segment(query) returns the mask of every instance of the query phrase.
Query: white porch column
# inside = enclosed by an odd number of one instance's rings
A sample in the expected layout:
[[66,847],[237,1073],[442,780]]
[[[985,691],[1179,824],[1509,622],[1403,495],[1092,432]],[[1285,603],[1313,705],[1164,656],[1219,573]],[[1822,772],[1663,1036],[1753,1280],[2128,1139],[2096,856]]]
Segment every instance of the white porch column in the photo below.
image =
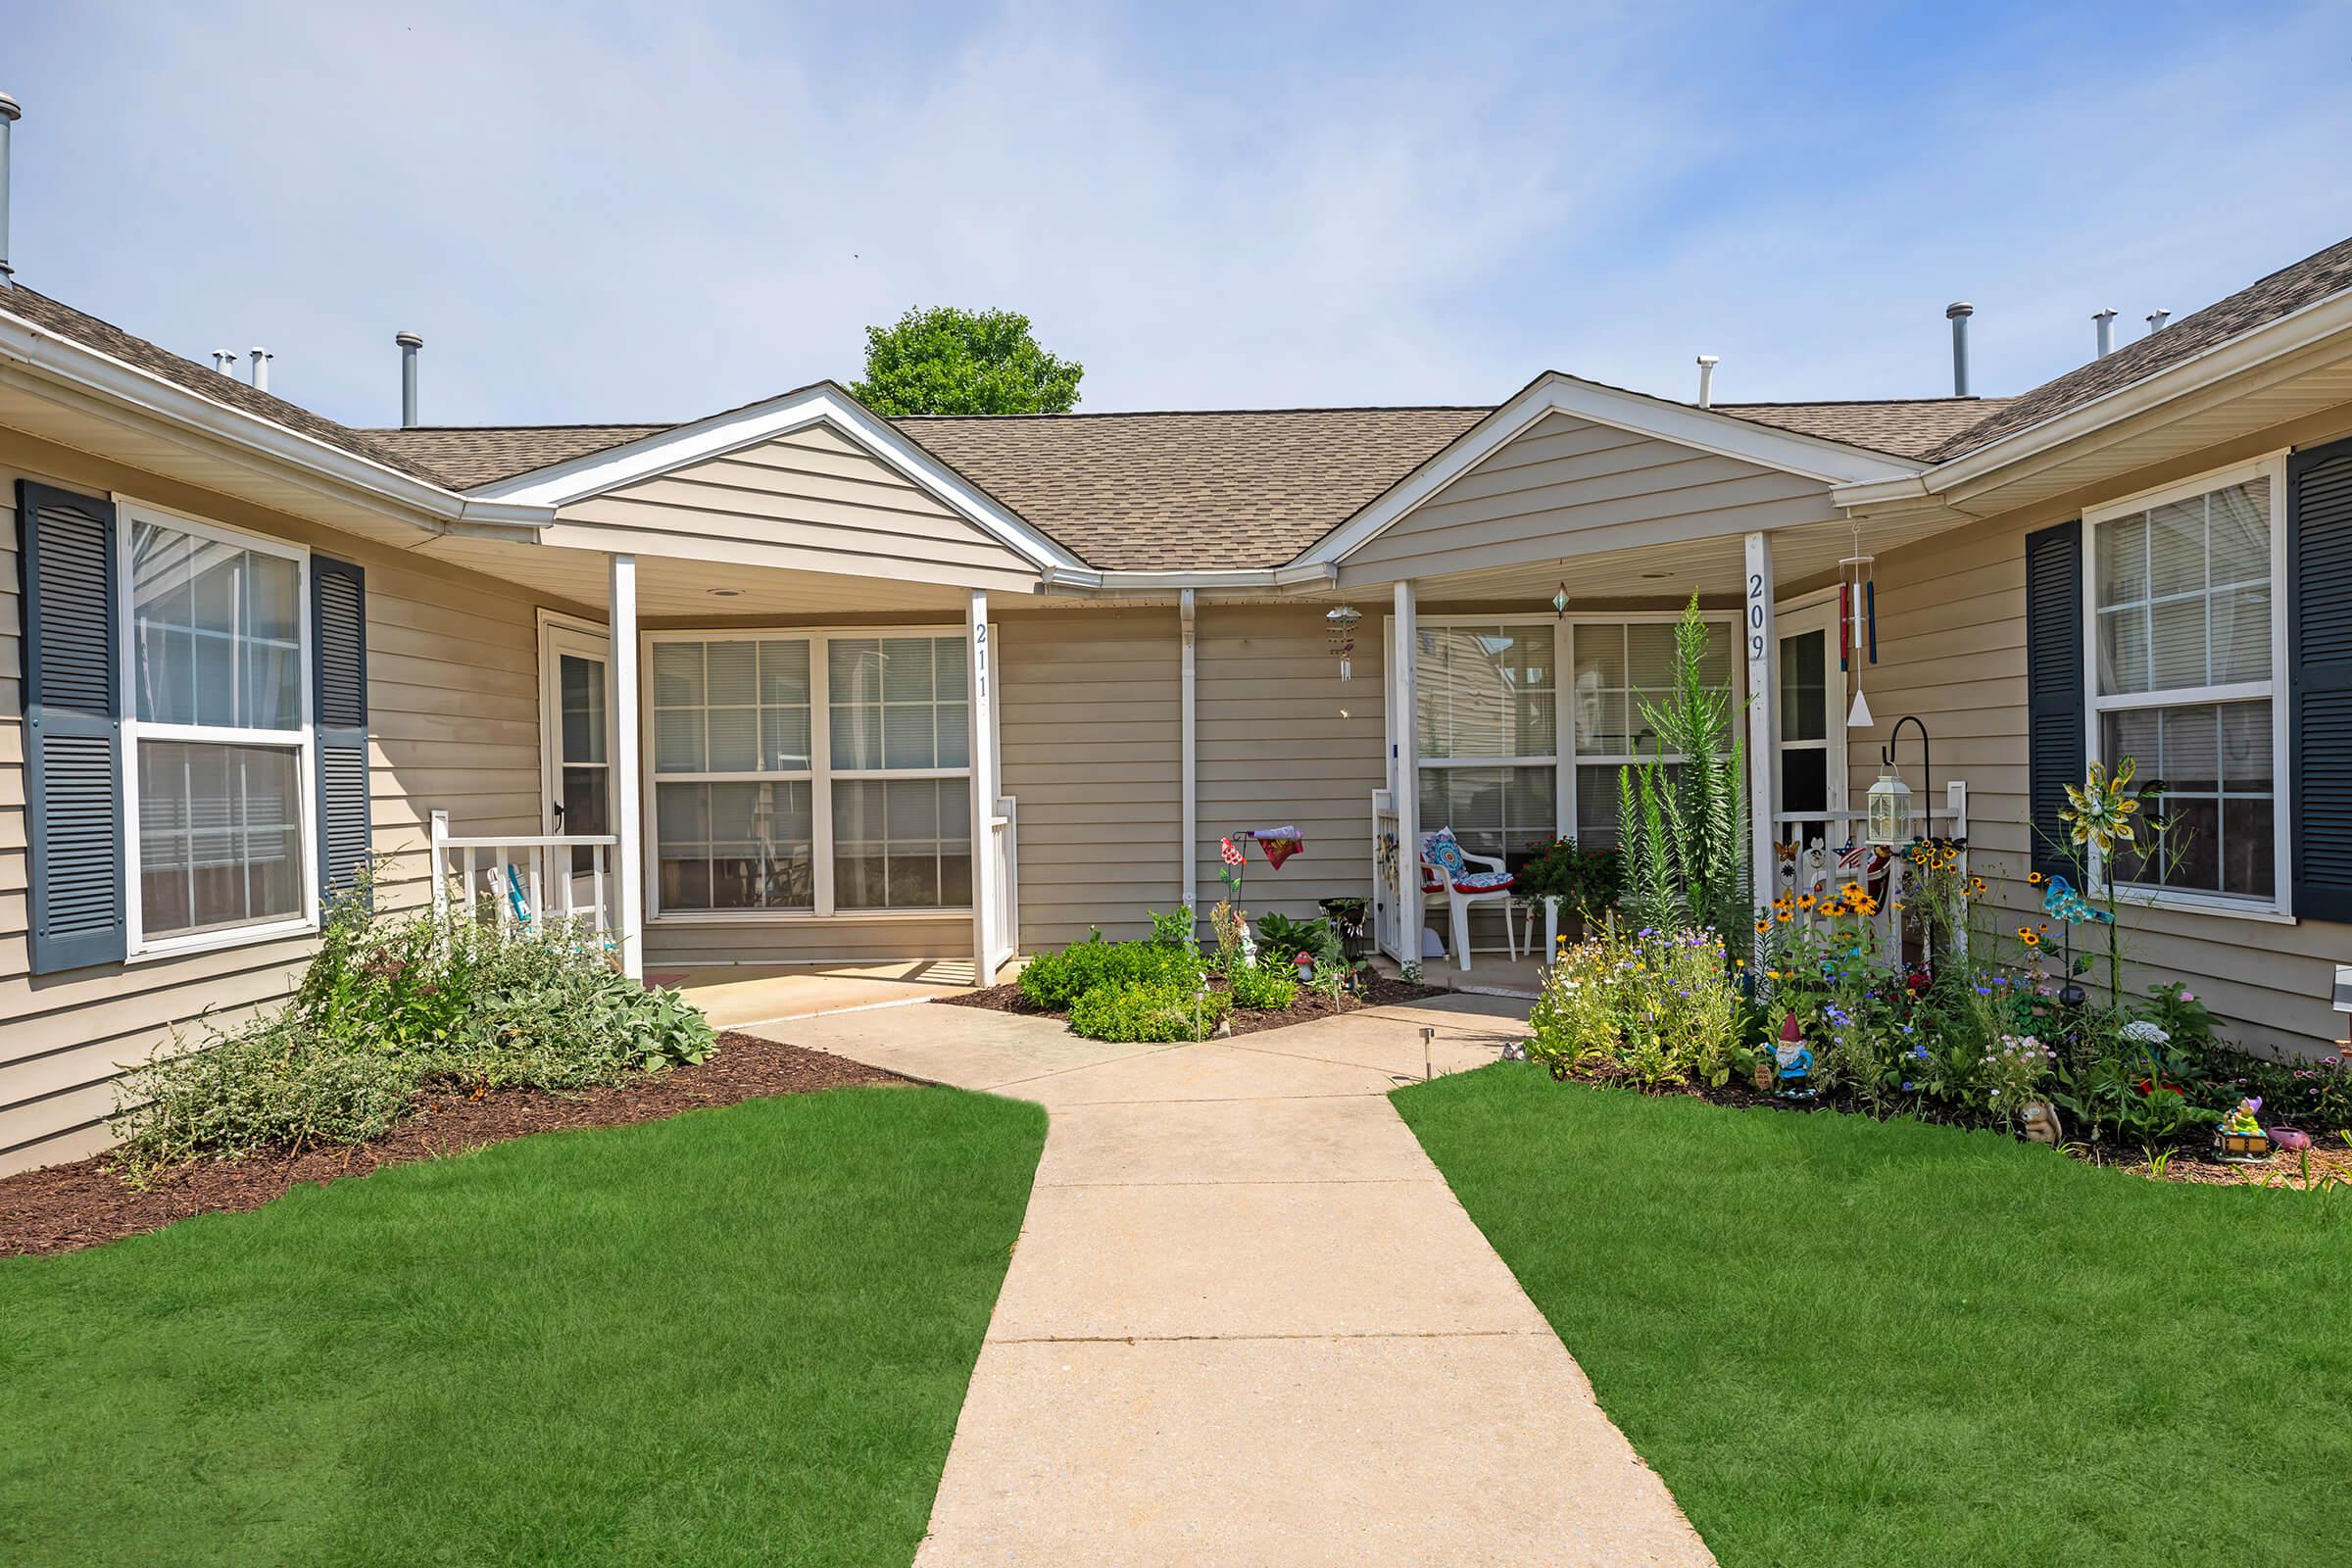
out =
[[1402,579],[1395,585],[1391,648],[1393,662],[1389,698],[1394,707],[1390,728],[1393,737],[1390,781],[1395,802],[1398,850],[1398,892],[1401,945],[1406,961],[1418,962],[1423,950],[1424,907],[1419,867],[1417,688],[1417,600],[1414,582]]
[[622,972],[631,979],[643,979],[644,881],[646,862],[641,764],[641,701],[636,596],[636,563],[633,555],[613,554],[609,557],[609,626],[614,705],[613,823],[618,842],[615,850],[616,928]]
[[986,987],[996,984],[995,953],[1000,943],[995,927],[1000,894],[994,823],[998,794],[987,594],[975,588],[969,594],[967,612],[972,867],[973,931],[976,985]]
[[[1777,628],[1774,615],[1775,580],[1769,533],[1751,531],[1744,537],[1744,635],[1748,698],[1745,752],[1750,814],[1751,899],[1756,906],[1768,903],[1774,895],[1775,790],[1774,760],[1777,735]],[[1738,933],[1724,933],[1729,943]]]
[[1181,640],[1180,704],[1181,839],[1180,861],[1183,889],[1183,906],[1197,915],[1199,835],[1196,640],[1197,598],[1194,588],[1180,589],[1180,632]]

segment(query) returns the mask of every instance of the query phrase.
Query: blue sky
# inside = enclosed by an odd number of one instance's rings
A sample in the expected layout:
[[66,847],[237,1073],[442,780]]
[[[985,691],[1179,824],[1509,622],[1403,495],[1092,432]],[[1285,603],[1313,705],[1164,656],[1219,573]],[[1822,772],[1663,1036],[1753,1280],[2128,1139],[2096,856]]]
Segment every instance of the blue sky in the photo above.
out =
[[1087,365],[1084,409],[1496,401],[1547,367],[1688,398],[1697,352],[1720,354],[1723,400],[1934,395],[1949,390],[1947,301],[1972,299],[1977,391],[2019,391],[2089,356],[2092,310],[2113,305],[2128,338],[2158,306],[2181,314],[2352,232],[2352,7],[1676,5],[1185,7],[667,4],[143,5],[10,0],[0,88],[19,97],[13,255],[21,280],[185,353],[268,344],[276,390],[353,424],[397,417],[396,329],[422,331],[428,423],[682,419],[861,366],[862,328],[917,304],[1000,305],[1028,312],[1047,345]]

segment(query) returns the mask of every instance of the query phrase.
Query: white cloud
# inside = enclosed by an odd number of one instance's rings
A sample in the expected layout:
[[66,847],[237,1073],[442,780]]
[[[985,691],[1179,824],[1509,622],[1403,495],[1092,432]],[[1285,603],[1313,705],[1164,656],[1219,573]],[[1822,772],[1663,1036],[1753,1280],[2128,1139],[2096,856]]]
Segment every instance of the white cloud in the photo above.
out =
[[1981,383],[2006,390],[2061,369],[2086,341],[2094,304],[2187,309],[2327,241],[2344,201],[2345,94],[2312,90],[2343,54],[2329,19],[2296,19],[2136,63],[2090,93],[2054,58],[2003,76],[1995,65],[2059,43],[1991,37],[1931,88],[1865,94],[1860,64],[1821,60],[1771,12],[1607,8],[1561,15],[1530,33],[1525,11],[1368,20],[1360,13],[1069,17],[1043,11],[780,18],[748,6],[408,6],[391,15],[255,5],[44,13],[20,53],[18,261],[24,280],[186,352],[269,341],[280,389],[344,419],[380,422],[394,412],[396,327],[426,334],[425,415],[449,422],[683,417],[859,367],[860,328],[921,302],[1025,309],[1050,346],[1088,363],[1087,408],[1499,398],[1545,365],[1682,395],[1699,348],[1724,354],[1723,396],[1880,395],[1942,389],[1945,299],[1975,297]]

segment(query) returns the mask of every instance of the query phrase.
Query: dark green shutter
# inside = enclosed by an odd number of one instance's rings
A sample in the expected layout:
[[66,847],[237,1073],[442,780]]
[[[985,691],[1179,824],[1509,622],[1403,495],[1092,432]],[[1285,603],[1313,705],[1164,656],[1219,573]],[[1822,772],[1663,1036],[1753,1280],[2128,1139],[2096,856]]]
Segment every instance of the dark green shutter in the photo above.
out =
[[2067,874],[2072,866],[2059,847],[2065,840],[2059,813],[2066,804],[2065,786],[2082,782],[2085,767],[2085,713],[2082,521],[2075,519],[2029,534],[2025,542],[2028,695],[2030,865],[2047,874]]
[[117,567],[117,515],[113,504],[24,480],[18,490],[19,549],[24,628],[30,970],[42,974],[123,959],[126,944],[120,658],[120,589]]
[[2288,462],[2287,551],[2289,770],[2280,805],[2291,811],[2293,909],[2298,916],[2352,922],[2352,441],[2292,454]]
[[311,561],[314,719],[318,777],[319,876],[322,904],[353,889],[370,858],[365,577],[359,565],[316,556]]

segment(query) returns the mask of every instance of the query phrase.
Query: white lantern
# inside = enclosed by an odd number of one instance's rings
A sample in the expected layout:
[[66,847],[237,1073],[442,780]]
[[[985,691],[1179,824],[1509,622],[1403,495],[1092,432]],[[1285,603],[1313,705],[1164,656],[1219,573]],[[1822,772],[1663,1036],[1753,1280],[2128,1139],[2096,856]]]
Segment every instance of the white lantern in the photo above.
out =
[[1868,792],[1867,841],[1876,847],[1900,847],[1912,841],[1912,791],[1893,771],[1884,771]]

